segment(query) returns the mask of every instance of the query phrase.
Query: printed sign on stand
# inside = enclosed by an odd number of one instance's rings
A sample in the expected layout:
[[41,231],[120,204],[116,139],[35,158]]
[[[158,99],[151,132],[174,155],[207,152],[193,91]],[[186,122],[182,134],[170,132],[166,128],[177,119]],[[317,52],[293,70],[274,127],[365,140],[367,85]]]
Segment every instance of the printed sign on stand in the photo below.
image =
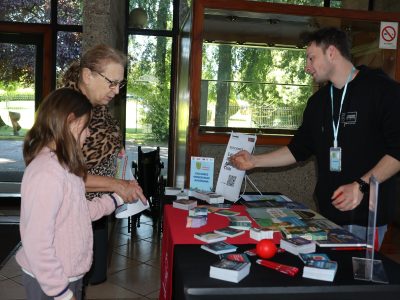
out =
[[380,33],[379,44],[379,48],[382,49],[397,49],[398,24],[397,22],[381,22]]
[[190,178],[190,189],[208,192],[213,191],[214,162],[214,158],[206,157],[191,157]]
[[236,202],[239,198],[240,190],[245,173],[245,171],[239,170],[232,166],[227,158],[241,150],[246,150],[251,154],[255,146],[256,140],[256,135],[250,135],[238,133],[231,133],[230,139],[227,146],[221,167],[217,183],[216,189],[216,193],[222,195],[226,199],[230,201]]

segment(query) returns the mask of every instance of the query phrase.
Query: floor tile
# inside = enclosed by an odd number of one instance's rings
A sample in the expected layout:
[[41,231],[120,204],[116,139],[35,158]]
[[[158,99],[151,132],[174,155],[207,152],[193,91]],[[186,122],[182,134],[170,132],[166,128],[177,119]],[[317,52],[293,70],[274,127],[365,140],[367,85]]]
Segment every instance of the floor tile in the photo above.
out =
[[101,284],[93,286],[88,286],[85,291],[86,291],[86,300],[95,299],[143,299],[143,296],[139,295],[116,284],[109,281],[107,281]]
[[8,278],[12,278],[18,276],[20,276],[22,273],[21,267],[18,265],[15,259],[15,256],[12,256],[0,271],[0,275],[1,275]]
[[23,286],[11,280],[2,280],[4,281],[0,281],[0,299],[14,300],[21,299],[26,299],[26,294]]
[[160,288],[160,279],[159,272],[153,267],[143,264],[140,265],[126,270],[124,270],[116,273],[108,277],[108,281],[141,295],[145,296],[153,293]]
[[131,259],[136,260],[142,262],[146,262],[150,260],[154,260],[161,255],[160,247],[153,247],[153,244],[150,242],[145,240],[141,240],[136,242],[121,246],[115,248],[114,252],[118,253]]

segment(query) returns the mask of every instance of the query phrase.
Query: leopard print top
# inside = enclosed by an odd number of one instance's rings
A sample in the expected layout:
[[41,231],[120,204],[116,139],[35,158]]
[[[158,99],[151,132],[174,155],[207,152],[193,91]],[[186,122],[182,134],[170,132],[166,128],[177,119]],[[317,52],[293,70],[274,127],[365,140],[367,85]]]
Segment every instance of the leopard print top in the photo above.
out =
[[[118,154],[122,148],[122,136],[118,122],[112,116],[107,106],[94,106],[92,112],[92,118],[89,125],[90,135],[86,140],[83,147],[83,154],[86,160],[89,174],[114,177],[116,173],[116,160]],[[86,193],[88,201],[105,193],[100,192]],[[79,91],[79,89],[75,83],[71,82],[66,86]]]

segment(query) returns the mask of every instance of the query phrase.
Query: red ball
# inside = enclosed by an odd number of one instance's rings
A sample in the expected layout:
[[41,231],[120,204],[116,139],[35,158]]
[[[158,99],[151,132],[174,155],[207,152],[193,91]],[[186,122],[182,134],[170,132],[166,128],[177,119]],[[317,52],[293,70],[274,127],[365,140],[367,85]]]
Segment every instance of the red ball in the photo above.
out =
[[256,254],[260,257],[266,259],[272,258],[276,253],[277,252],[277,248],[275,244],[270,240],[266,239],[261,239],[256,246]]

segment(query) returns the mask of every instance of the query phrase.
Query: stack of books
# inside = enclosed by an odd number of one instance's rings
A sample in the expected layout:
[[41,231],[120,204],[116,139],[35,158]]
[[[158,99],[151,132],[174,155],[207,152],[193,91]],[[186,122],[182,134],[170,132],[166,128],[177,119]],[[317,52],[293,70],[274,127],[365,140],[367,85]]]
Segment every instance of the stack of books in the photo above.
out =
[[250,270],[251,262],[241,262],[224,258],[219,261],[215,263],[210,266],[210,272],[209,274],[211,278],[213,278],[231,282],[237,283],[241,281],[245,277],[249,274]]
[[295,237],[293,238],[285,239],[281,239],[280,243],[280,247],[291,253],[295,255],[299,255],[301,253],[311,253],[315,252],[316,248],[316,246],[314,242],[300,237]]
[[195,190],[189,190],[189,196],[208,202],[210,204],[215,204],[224,203],[224,199],[225,200],[223,196],[215,193],[213,192],[206,192]]
[[333,281],[337,270],[337,262],[329,260],[330,261],[324,260],[308,260],[305,265],[303,269],[303,277],[313,279],[327,281]]
[[250,229],[252,225],[251,220],[246,216],[233,216],[229,217],[229,227],[235,228],[241,230],[250,230]]
[[185,210],[189,210],[197,206],[197,202],[196,200],[188,199],[178,199],[173,201],[173,207],[176,208]]

